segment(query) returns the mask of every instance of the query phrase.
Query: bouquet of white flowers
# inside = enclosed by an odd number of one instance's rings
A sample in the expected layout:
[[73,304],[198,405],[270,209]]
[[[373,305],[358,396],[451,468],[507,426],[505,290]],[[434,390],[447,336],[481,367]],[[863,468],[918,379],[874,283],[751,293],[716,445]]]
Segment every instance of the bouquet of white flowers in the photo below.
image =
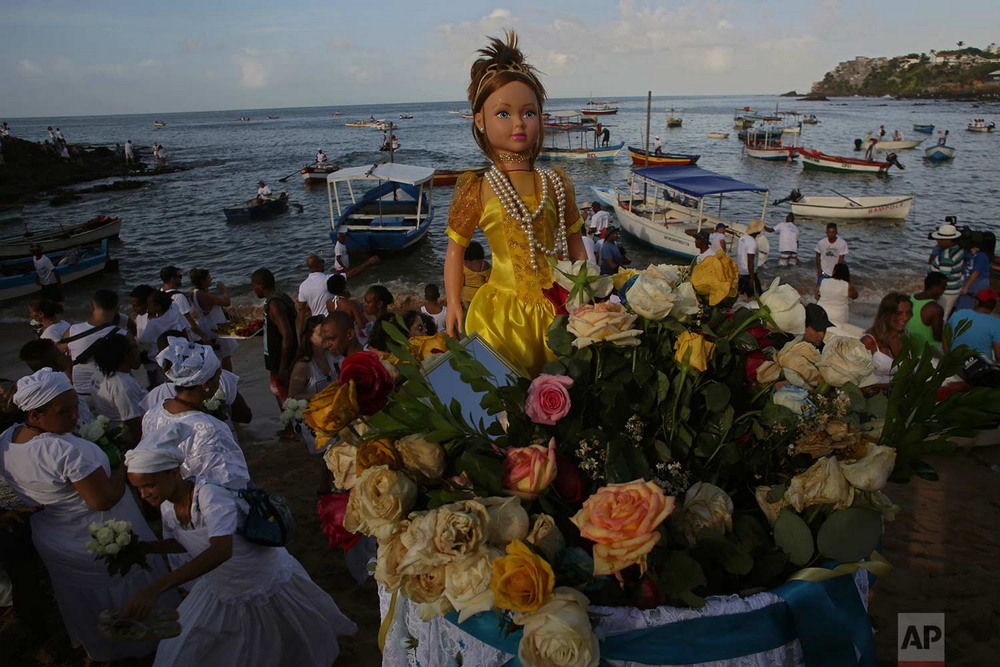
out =
[[309,400],[301,399],[287,398],[283,405],[280,419],[282,423],[286,425],[296,426],[300,424],[304,421],[304,411],[309,407]]
[[225,421],[228,417],[228,404],[225,396],[221,388],[212,396],[203,402],[204,411],[221,421]]
[[123,461],[122,455],[118,445],[119,441],[126,444],[128,436],[127,430],[123,423],[112,426],[109,418],[101,414],[91,422],[82,425],[79,429],[80,437],[97,444],[108,457],[111,469],[117,468]]
[[131,523],[123,520],[109,520],[101,524],[95,522],[90,524],[89,529],[92,538],[84,544],[84,548],[90,553],[95,554],[95,559],[104,559],[109,573],[126,575],[133,565],[138,565],[143,569],[149,571],[150,569],[146,562],[147,546],[141,543],[133,532]]

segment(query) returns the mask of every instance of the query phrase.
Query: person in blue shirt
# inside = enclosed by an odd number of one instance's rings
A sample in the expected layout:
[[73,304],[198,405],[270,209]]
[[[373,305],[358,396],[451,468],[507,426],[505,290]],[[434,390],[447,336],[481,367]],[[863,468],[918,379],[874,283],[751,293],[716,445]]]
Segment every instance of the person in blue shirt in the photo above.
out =
[[948,323],[954,332],[964,322],[968,322],[970,326],[966,330],[958,334],[953,334],[949,349],[964,345],[975,350],[991,362],[996,363],[1000,362],[1000,319],[992,314],[1000,297],[995,290],[987,288],[979,291],[975,296],[975,304],[972,310],[958,310],[949,318]]
[[966,254],[966,265],[964,275],[964,283],[958,300],[956,304],[956,310],[971,309],[974,305],[974,295],[990,286],[991,266],[989,255],[978,247],[972,246]]
[[609,227],[600,251],[600,271],[602,275],[609,275],[617,273],[618,269],[623,263],[622,254],[617,244],[618,234],[617,228]]

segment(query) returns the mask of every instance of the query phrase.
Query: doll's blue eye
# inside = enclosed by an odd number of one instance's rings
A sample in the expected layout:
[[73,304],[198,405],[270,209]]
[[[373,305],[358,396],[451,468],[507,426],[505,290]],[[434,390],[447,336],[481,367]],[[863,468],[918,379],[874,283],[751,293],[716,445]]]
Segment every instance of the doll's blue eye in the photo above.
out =
[[505,111],[498,111],[496,115],[501,118],[508,118],[509,116],[509,112]]
[[533,118],[536,116],[536,112],[532,111],[528,111],[523,115],[528,118]]

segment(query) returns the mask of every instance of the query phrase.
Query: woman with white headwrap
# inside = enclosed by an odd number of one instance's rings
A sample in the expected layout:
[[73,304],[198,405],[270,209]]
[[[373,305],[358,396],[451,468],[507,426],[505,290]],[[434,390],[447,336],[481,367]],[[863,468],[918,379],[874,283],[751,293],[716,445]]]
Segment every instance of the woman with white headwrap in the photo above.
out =
[[[78,398],[69,379],[63,373],[44,368],[18,382],[13,402],[24,415],[23,423],[14,424],[0,435],[0,471],[23,502],[44,508],[31,517],[32,539],[48,570],[59,610],[73,645],[83,645],[91,659],[99,662],[151,654],[156,643],[113,643],[98,632],[96,619],[101,610],[121,607],[130,596],[166,573],[163,563],[150,559],[151,572],[133,567],[126,576],[110,576],[104,564],[85,550],[84,545],[91,537],[88,525],[113,519],[128,521],[140,539],[152,539],[153,535],[125,486],[124,467],[111,472],[107,456],[93,443],[73,435],[78,413]],[[173,595],[162,597],[158,606],[175,607],[179,599]]]
[[149,433],[175,423],[179,427],[180,439],[177,445],[185,455],[181,470],[183,477],[203,477],[227,486],[243,488],[250,479],[244,455],[228,427],[222,422],[203,411],[204,402],[216,394],[220,386],[221,368],[220,362],[210,346],[192,343],[186,339],[170,337],[167,346],[157,355],[157,361],[174,387],[177,394],[147,411],[142,420],[142,432]]
[[246,504],[231,490],[203,478],[185,479],[181,467],[184,455],[174,444],[180,435],[175,425],[147,434],[136,448],[125,454],[129,480],[147,502],[161,509],[164,540],[148,544],[153,553],[188,552],[193,559],[134,595],[125,605],[125,612],[134,618],[143,619],[163,593],[197,578],[179,609],[182,634],[159,644],[154,667],[201,665],[232,667],[247,665],[294,665],[298,667],[329,667],[340,654],[336,635],[353,634],[357,626],[341,612],[330,596],[313,583],[301,565],[284,548],[260,546],[246,541],[239,532],[246,520]]

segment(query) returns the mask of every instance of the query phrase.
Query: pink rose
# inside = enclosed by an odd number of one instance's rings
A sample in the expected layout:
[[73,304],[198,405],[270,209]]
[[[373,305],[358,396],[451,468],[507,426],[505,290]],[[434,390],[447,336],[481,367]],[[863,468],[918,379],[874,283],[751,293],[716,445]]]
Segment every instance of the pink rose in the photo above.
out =
[[529,388],[525,408],[526,415],[535,423],[552,426],[568,414],[571,404],[568,390],[573,384],[573,379],[567,376],[561,375],[540,374],[532,382]]
[[534,445],[506,450],[503,465],[502,485],[509,494],[517,496],[526,501],[534,500],[540,492],[547,488],[556,476],[556,463],[555,438],[551,438],[547,448],[541,445]]

